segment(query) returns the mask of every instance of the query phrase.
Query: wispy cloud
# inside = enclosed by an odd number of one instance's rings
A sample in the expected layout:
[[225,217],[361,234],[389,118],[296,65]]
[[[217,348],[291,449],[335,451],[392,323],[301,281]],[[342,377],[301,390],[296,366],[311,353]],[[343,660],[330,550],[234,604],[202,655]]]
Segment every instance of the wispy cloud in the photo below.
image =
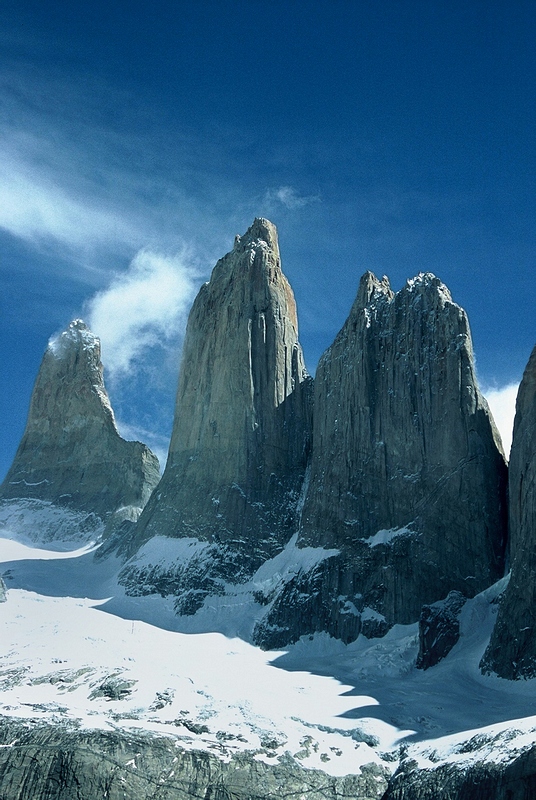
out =
[[509,458],[512,441],[513,425],[515,414],[515,407],[519,384],[517,383],[512,383],[502,387],[485,389],[483,392],[487,400],[496,424],[501,436],[506,457]]
[[[37,246],[41,243],[49,244],[53,242],[60,248],[69,248],[80,252],[105,246],[131,244],[139,240],[139,234],[134,225],[115,209],[107,206],[103,198],[75,195],[65,186],[60,183],[61,170],[55,177],[45,163],[36,164],[33,158],[16,151],[10,143],[4,142],[0,154],[0,227],[11,234]],[[69,174],[67,167],[62,174]]]
[[276,188],[269,188],[266,192],[264,200],[266,203],[274,205],[281,204],[288,209],[292,210],[299,209],[316,202],[320,201],[320,195],[300,195],[294,187],[287,185]]
[[112,381],[122,378],[139,358],[146,357],[149,349],[155,347],[166,347],[184,328],[189,309],[197,288],[198,275],[188,258],[186,251],[178,255],[169,256],[147,250],[140,250],[126,272],[115,276],[107,288],[97,293],[88,303],[88,318],[91,329],[101,338],[103,360]]

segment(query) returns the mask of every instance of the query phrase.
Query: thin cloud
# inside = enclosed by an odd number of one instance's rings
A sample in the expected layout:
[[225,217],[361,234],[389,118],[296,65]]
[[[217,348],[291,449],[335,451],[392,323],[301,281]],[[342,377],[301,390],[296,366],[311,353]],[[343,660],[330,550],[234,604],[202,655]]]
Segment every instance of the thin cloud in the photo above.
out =
[[519,386],[517,382],[500,387],[484,390],[484,394],[487,400],[502,440],[505,453],[508,460],[511,449],[516,400]]
[[134,227],[113,209],[103,209],[103,204],[86,198],[78,199],[48,175],[45,168],[39,168],[4,147],[0,161],[0,227],[11,234],[39,246],[40,242],[54,242],[61,247],[79,250],[108,245],[112,242],[133,243],[139,236]]
[[299,209],[316,202],[320,200],[319,195],[300,195],[294,187],[286,185],[275,189],[268,189],[265,195],[265,202],[274,204],[279,203],[291,210]]
[[105,290],[99,292],[88,302],[88,316],[90,327],[101,339],[103,361],[112,380],[121,379],[131,369],[134,362],[147,355],[149,349],[156,346],[164,347],[184,329],[189,309],[197,288],[197,273],[188,261],[186,252],[172,257],[143,249],[134,258],[127,272],[116,276]]

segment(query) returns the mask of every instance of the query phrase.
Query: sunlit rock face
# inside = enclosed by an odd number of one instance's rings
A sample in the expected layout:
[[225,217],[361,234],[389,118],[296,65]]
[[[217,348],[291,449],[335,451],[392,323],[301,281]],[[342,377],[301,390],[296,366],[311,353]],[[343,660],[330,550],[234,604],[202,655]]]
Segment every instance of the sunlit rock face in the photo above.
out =
[[304,545],[339,549],[340,555],[326,560],[309,582],[297,576],[302,607],[299,625],[289,623],[288,598],[275,604],[257,634],[264,645],[306,632],[307,618],[313,628],[321,625],[334,634],[350,640],[361,630],[368,635],[381,635],[393,624],[417,621],[422,605],[445,598],[453,589],[469,597],[493,583],[502,575],[506,528],[506,468],[497,431],[476,382],[470,333],[466,312],[453,302],[448,289],[432,274],[419,274],[395,294],[386,278],[379,280],[371,272],[364,274],[350,316],[331,347],[322,356],[315,377],[313,442],[310,477],[303,510],[299,542]]
[[510,581],[501,602],[494,631],[481,665],[485,672],[493,671],[505,678],[536,678],[536,640],[534,634],[536,615],[536,348],[534,348],[523,376],[518,393],[512,445],[509,467],[509,506],[510,548],[512,568]]
[[119,435],[103,380],[103,368],[100,358],[100,342],[81,320],[75,320],[60,334],[51,340],[43,358],[33,391],[26,428],[12,465],[0,489],[1,499],[28,498],[49,501],[75,509],[92,512],[104,519],[121,509],[120,516],[136,518],[159,479],[158,459],[143,443],[126,441]]
[[216,542],[240,554],[239,563],[228,564],[229,579],[248,573],[279,550],[294,532],[299,494],[306,466],[310,437],[311,391],[298,338],[296,307],[291,287],[282,272],[275,226],[266,220],[257,218],[243,237],[236,236],[234,248],[215,265],[210,281],[201,288],[189,316],[181,365],[172,438],[166,467],[160,486],[138,522],[134,549],[153,535],[191,537]]

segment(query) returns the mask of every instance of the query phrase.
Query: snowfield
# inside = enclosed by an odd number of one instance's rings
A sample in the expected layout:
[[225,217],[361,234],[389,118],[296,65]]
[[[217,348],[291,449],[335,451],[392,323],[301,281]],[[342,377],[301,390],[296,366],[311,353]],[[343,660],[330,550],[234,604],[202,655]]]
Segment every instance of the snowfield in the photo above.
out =
[[[85,728],[140,729],[173,736],[186,749],[207,750],[226,760],[240,750],[271,763],[288,753],[304,766],[339,776],[358,772],[362,765],[375,762],[394,772],[401,756],[414,758],[421,767],[434,768],[445,762],[462,764],[487,759],[497,762],[532,746],[536,738],[536,681],[510,682],[480,674],[477,666],[489,638],[503,581],[465,604],[462,612],[460,640],[446,659],[425,672],[415,669],[418,646],[417,625],[395,626],[383,639],[362,638],[347,646],[323,633],[304,638],[280,652],[264,652],[246,640],[260,611],[248,592],[238,586],[235,595],[207,599],[201,612],[192,617],[176,617],[171,598],[126,596],[116,577],[121,565],[114,557],[96,561],[91,541],[39,541],[38,531],[18,538],[5,518],[0,540],[0,571],[7,589],[7,601],[0,604],[2,635],[0,646],[0,714],[10,717],[75,723]],[[256,580],[266,586],[302,560],[313,561],[319,554],[297,551],[294,546],[279,558],[272,576],[264,565]]]

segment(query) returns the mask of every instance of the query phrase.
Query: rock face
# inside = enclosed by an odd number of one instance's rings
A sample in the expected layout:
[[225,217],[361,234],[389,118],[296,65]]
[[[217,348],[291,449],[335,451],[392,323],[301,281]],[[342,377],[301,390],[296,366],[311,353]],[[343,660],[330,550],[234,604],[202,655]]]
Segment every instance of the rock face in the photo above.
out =
[[430,605],[423,606],[419,622],[419,651],[416,664],[416,668],[425,670],[435,665],[445,658],[457,642],[460,635],[460,629],[459,616],[466,599],[460,592],[453,591],[449,593],[446,599]]
[[177,746],[176,740],[142,733],[86,731],[40,724],[29,726],[2,719],[0,730],[0,796],[7,800],[122,800],[126,797],[147,800],[189,800],[194,797],[209,800],[267,800],[272,798],[297,797],[307,800],[380,800],[387,786],[388,772],[375,764],[364,765],[359,774],[335,778],[322,772],[303,768],[290,757],[287,763],[267,764],[255,759],[254,753],[236,756],[226,761],[206,752],[186,751]]
[[[391,780],[389,787],[381,800],[453,800],[531,800],[536,794],[536,748],[530,747],[513,758],[506,759],[486,757],[486,752],[474,758],[475,763],[462,767],[456,764],[443,764],[431,769],[419,768],[417,762],[409,758],[404,761]],[[478,749],[477,742],[474,750]]]
[[536,677],[536,641],[534,635],[534,624],[536,604],[536,346],[531,355],[522,380],[517,397],[513,439],[509,467],[509,501],[510,548],[512,568],[510,581],[501,601],[497,620],[490,643],[482,662],[482,669],[487,672],[494,671],[502,677],[511,679]]
[[305,471],[310,435],[310,384],[298,339],[297,315],[293,292],[281,270],[276,228],[267,220],[257,219],[243,237],[236,236],[234,249],[216,264],[209,282],[201,288],[189,316],[181,365],[174,425],[167,464],[159,489],[140,518],[131,552],[151,536],[190,537],[221,544],[227,553],[239,554],[239,565],[234,556],[224,555],[221,568],[235,579],[252,571],[281,548],[294,531],[299,493]]
[[315,378],[313,444],[310,477],[301,520],[300,544],[338,549],[341,555],[326,560],[309,582],[299,575],[299,593],[310,605],[289,628],[287,602],[276,602],[258,632],[260,642],[271,647],[270,630],[291,640],[320,626],[349,640],[366,627],[370,636],[384,633],[394,623],[416,622],[423,604],[443,599],[452,589],[471,597],[502,576],[506,530],[506,468],[497,431],[476,382],[469,325],[465,312],[453,302],[448,289],[432,274],[422,274],[409,282],[395,295],[386,277],[380,281],[370,272],[363,275],[354,307],[332,346],[322,355]]
[[103,369],[100,359],[100,342],[81,320],[74,320],[65,331],[51,341],[44,355],[32,395],[27,425],[13,463],[0,489],[1,499],[28,498],[50,501],[78,510],[92,512],[104,519],[119,509],[124,516],[136,516],[159,479],[158,459],[143,443],[123,441],[117,430],[113,413],[103,381]]

